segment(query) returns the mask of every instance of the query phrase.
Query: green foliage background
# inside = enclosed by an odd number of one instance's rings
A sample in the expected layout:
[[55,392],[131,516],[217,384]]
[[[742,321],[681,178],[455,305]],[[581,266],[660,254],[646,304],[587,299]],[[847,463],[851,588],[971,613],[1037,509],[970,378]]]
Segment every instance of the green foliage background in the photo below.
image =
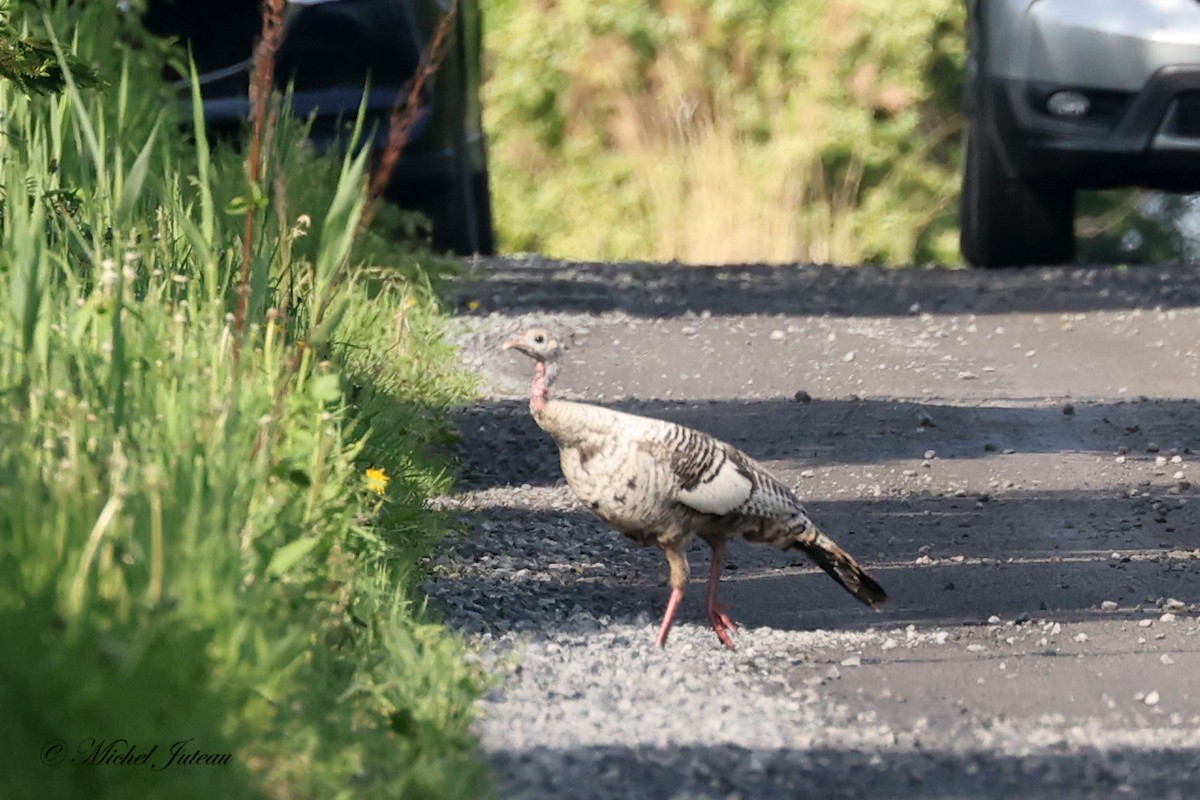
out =
[[844,259],[892,263],[957,262],[956,223],[960,78],[964,57],[964,3],[955,0],[900,5],[882,0],[671,0],[664,2],[617,2],[492,0],[485,4],[489,66],[485,105],[493,159],[493,186],[502,245],[507,249],[581,258],[647,258],[665,233],[653,228],[648,187],[638,174],[646,168],[637,155],[650,144],[674,143],[684,151],[696,121],[716,128],[741,151],[767,151],[779,169],[797,170],[806,196],[797,214],[825,205],[849,229],[854,252],[841,253]]

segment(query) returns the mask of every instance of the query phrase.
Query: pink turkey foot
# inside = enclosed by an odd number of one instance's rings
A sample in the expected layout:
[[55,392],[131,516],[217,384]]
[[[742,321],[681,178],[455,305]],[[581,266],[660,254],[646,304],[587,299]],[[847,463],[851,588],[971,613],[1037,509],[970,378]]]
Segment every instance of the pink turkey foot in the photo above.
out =
[[708,609],[708,616],[713,629],[720,640],[724,645],[731,649],[736,649],[729,635],[730,632],[736,632],[736,627],[721,607],[714,602],[710,602]]
[[664,647],[675,616],[683,596],[684,592],[683,588],[673,587],[670,596],[667,607],[660,628],[656,641],[656,645],[660,647]]
[[710,622],[716,634],[721,642],[730,649],[736,649],[728,633],[736,631],[736,627],[719,604],[717,600],[717,592],[719,579],[723,564],[724,544],[713,547],[713,553],[708,590],[707,611]]

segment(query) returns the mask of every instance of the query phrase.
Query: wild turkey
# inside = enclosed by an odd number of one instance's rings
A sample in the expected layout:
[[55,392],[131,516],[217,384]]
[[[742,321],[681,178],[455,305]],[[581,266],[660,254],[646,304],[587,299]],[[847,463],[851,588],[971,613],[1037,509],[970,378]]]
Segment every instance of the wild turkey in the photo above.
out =
[[560,344],[545,327],[521,331],[502,345],[530,357],[535,363],[529,408],[536,423],[557,441],[563,475],[583,503],[602,521],[643,545],[656,544],[669,562],[671,593],[655,643],[664,646],[688,580],[686,538],[696,534],[713,549],[706,612],[721,643],[733,648],[729,633],[735,627],[716,600],[726,541],[736,536],[788,550],[800,550],[856,598],[873,608],[887,600],[886,592],[848,553],[815,527],[793,491],[745,453],[705,433],[666,421],[634,415],[588,404],[549,399],[549,390],[559,371]]

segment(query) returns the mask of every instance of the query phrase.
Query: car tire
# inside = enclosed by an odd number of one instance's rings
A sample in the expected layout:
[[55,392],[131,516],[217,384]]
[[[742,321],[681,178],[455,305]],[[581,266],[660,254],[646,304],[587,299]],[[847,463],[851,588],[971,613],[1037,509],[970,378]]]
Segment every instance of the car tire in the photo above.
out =
[[453,176],[440,197],[426,211],[433,228],[431,242],[436,251],[454,253],[458,255],[491,255],[496,253],[496,236],[492,223],[492,206],[491,193],[488,189],[487,169],[482,169],[474,173]]
[[[486,145],[472,141],[471,130],[482,130],[481,120],[468,121],[472,105],[462,93],[459,82],[453,81],[453,94],[446,102],[457,109],[452,160],[445,184],[425,210],[431,222],[431,244],[434,250],[462,255],[493,255],[495,251],[495,238],[491,204]],[[460,76],[468,73],[464,34],[460,18],[452,56],[455,60],[455,73]],[[473,156],[482,147],[482,166]]]
[[988,268],[1070,263],[1074,260],[1075,246],[1074,228],[1075,192],[1071,187],[1048,186],[1008,176],[994,145],[969,119],[964,126],[963,175],[960,199],[960,245],[965,260],[973,266]]

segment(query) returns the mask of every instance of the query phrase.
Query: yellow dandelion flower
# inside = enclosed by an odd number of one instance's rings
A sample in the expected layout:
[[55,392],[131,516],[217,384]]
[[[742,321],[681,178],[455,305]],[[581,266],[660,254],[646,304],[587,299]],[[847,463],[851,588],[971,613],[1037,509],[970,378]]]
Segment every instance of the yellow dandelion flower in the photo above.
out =
[[385,493],[390,479],[383,468],[370,468],[365,471],[365,475],[367,488],[371,491],[381,495]]
[[470,300],[467,305],[469,310],[473,312],[480,309],[482,304],[479,300]]

